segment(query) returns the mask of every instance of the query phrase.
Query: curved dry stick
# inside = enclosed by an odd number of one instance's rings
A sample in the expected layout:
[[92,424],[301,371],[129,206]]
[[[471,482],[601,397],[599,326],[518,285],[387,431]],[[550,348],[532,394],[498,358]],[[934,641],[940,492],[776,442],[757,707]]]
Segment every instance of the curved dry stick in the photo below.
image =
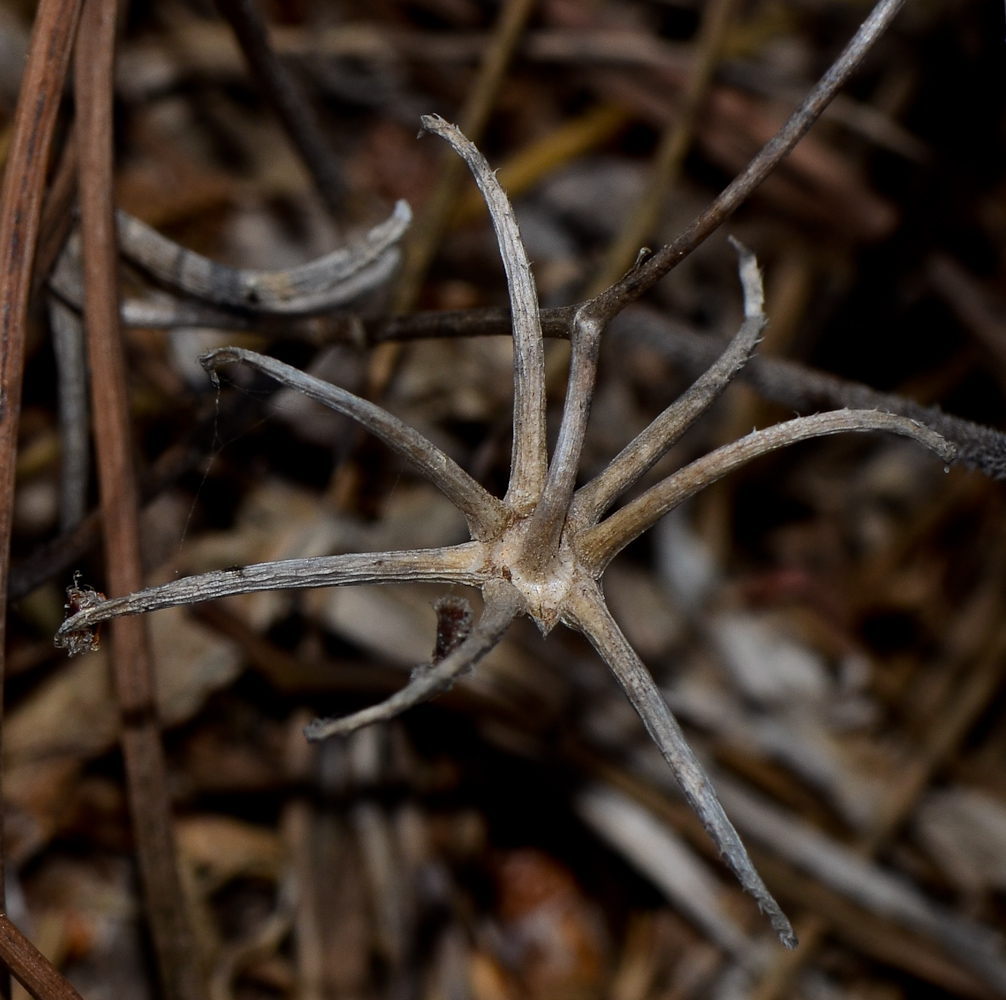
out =
[[352,553],[275,561],[190,576],[121,597],[100,601],[65,620],[56,634],[56,646],[66,645],[66,637],[95,627],[106,620],[236,595],[272,590],[406,582],[442,583],[481,586],[486,582],[483,545],[477,541],[459,545],[436,548],[369,553]]
[[911,438],[934,452],[947,463],[956,456],[956,447],[934,431],[919,422],[881,411],[867,410],[838,410],[790,420],[750,434],[701,457],[659,483],[603,521],[583,533],[578,544],[580,556],[598,576],[617,553],[673,508],[728,473],[758,457],[800,441],[845,432],[886,431]]
[[[120,326],[130,328],[174,329],[180,327],[208,327],[221,330],[246,331],[261,331],[264,317],[244,311],[239,312],[188,298],[182,299],[168,293],[158,292],[151,296],[140,298],[123,297],[120,302]],[[65,265],[62,257],[59,263],[50,273],[46,282],[50,291],[67,307],[79,314],[83,312],[84,282],[79,259]],[[318,322],[318,318],[309,315],[301,317],[282,317],[284,335],[289,336],[303,335]]]
[[537,294],[533,276],[512,209],[495,175],[478,149],[453,125],[436,115],[428,115],[421,118],[424,129],[445,139],[466,162],[483,196],[491,217],[506,275],[511,303],[514,359],[514,424],[510,484],[504,501],[518,513],[538,502],[545,482],[547,461],[545,415],[544,352]]
[[487,582],[483,589],[485,607],[478,623],[462,643],[435,666],[427,665],[414,671],[407,685],[383,702],[345,717],[315,720],[303,729],[308,740],[316,742],[335,735],[346,735],[375,722],[386,721],[450,688],[458,678],[472,667],[496,646],[514,619],[525,607],[524,599],[512,584],[498,579]]
[[766,178],[807,132],[907,0],[880,0],[840,55],[778,132],[759,152],[744,171],[733,180],[701,215],[697,218],[674,240],[660,249],[640,266],[632,269],[619,281],[583,306],[592,318],[605,325],[624,308],[642,295],[694,250],[732,214]]
[[761,275],[753,253],[731,238],[739,257],[739,271],[744,294],[745,321],[719,358],[686,392],[667,408],[624,448],[603,471],[575,494],[574,514],[588,524],[596,522],[620,494],[628,489],[666,453],[701,414],[717,399],[743,368],[753,353],[767,322],[763,309],[764,298]]
[[673,771],[687,801],[700,820],[729,867],[746,891],[752,895],[785,946],[794,949],[798,942],[790,923],[756,871],[739,836],[722,808],[709,777],[690,747],[652,677],[633,649],[608,611],[599,589],[595,587],[578,589],[567,613],[570,623],[586,636],[616,677],[654,742]]
[[378,406],[347,391],[275,359],[242,348],[226,347],[208,352],[200,357],[200,362],[216,382],[218,366],[231,362],[240,362],[266,374],[283,384],[356,421],[395,451],[438,488],[465,517],[473,539],[496,537],[509,518],[506,507],[482,487],[447,455],[414,429]]
[[129,260],[166,285],[191,296],[222,307],[283,315],[293,315],[320,312],[346,303],[388,280],[401,256],[394,246],[411,223],[411,210],[406,201],[399,201],[388,219],[373,228],[357,243],[296,268],[284,271],[255,271],[227,267],[180,246],[144,223],[122,211],[117,212],[116,219],[121,252]]

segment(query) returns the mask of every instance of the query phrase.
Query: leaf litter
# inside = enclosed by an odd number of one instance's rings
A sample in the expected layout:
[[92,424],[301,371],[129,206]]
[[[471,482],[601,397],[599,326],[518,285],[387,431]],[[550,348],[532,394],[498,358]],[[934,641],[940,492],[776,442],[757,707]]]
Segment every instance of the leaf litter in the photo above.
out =
[[[891,441],[830,441],[767,460],[683,510],[681,530],[631,548],[612,569],[609,602],[711,766],[771,888],[810,933],[787,980],[751,906],[725,874],[579,637],[515,628],[486,670],[431,706],[330,748],[296,748],[304,713],[344,713],[384,696],[387,672],[431,657],[437,590],[300,592],[229,599],[225,610],[251,629],[244,646],[174,610],[151,618],[158,669],[174,688],[161,698],[183,860],[203,873],[186,891],[206,930],[203,959],[222,996],[518,996],[911,995],[924,983],[938,995],[1003,996],[1001,841],[1003,721],[996,679],[1004,642],[995,608],[1002,591],[1000,486],[959,469],[936,478]],[[788,356],[998,426],[1002,398],[985,362],[980,331],[947,311],[920,254],[905,254],[920,191],[935,183],[933,168],[888,149],[911,123],[935,149],[945,137],[925,123],[937,51],[947,60],[978,14],[945,6],[912,14],[859,84],[854,99],[877,115],[886,144],[829,121],[731,226],[763,260],[772,320],[774,267],[794,243],[807,255],[813,279]],[[11,685],[4,752],[12,882],[23,891],[22,925],[89,997],[102,984],[148,996],[125,810],[106,793],[117,779],[116,710],[100,655],[61,664],[42,653],[44,614],[27,603],[12,616],[11,654],[34,664]],[[394,459],[335,423],[321,431],[279,411],[244,422],[216,455],[205,483],[185,472],[177,484],[197,505],[185,547],[149,579],[286,557],[455,541],[441,504]],[[527,189],[561,240],[554,302],[576,301],[608,238],[593,207],[636,194],[631,185],[683,79],[638,63],[601,64],[575,32],[629,18],[637,45],[689,40],[690,8],[642,3],[588,13],[545,3],[510,71],[515,98],[501,97],[487,148],[494,165],[547,138],[585,102],[618,100],[626,123],[591,169],[564,163],[568,195],[542,177]],[[157,227],[221,260],[249,212],[280,247],[304,240],[307,256],[319,254],[307,219],[322,210],[303,173],[269,172],[261,136],[285,142],[245,76],[229,68],[224,87],[214,52],[127,96],[122,177],[187,157],[189,173],[158,189]],[[302,65],[355,186],[338,226],[357,233],[384,217],[406,188],[418,214],[438,157],[430,142],[406,145],[416,123],[373,95],[404,93],[421,110],[459,108],[474,64],[416,54],[366,67],[385,84],[366,99],[344,85],[355,58],[319,54]],[[509,358],[490,340],[406,347],[385,403],[487,484],[504,484],[509,456]],[[704,200],[760,146],[776,108],[755,88],[736,88],[743,71],[771,77],[774,36],[798,40],[813,63],[826,17],[854,27],[855,14],[839,3],[825,13],[794,8],[780,29],[767,9],[748,9],[676,197]],[[185,329],[127,334],[137,441],[146,462],[194,433],[197,397],[177,356]],[[630,343],[600,376],[597,439],[624,442],[665,406],[690,376]],[[490,235],[473,224],[445,235],[420,301],[494,307],[506,300]],[[724,335],[734,326],[726,247],[707,246],[660,291],[660,309],[684,328]],[[924,251],[961,255],[993,302],[1000,261],[995,178],[985,177],[976,196],[952,165],[962,228],[981,258],[938,229]],[[340,11],[388,36],[452,38],[490,21],[475,4],[430,2],[413,8]],[[278,326],[254,342],[307,369],[325,340],[343,339],[347,367],[366,371],[367,355],[338,324],[289,339]],[[146,46],[170,53],[203,14],[179,4],[128,28],[120,57]],[[728,440],[732,419],[751,410],[738,387],[671,454],[676,466]],[[312,686],[290,695],[247,664],[275,650],[317,670]],[[304,7],[271,12],[307,52],[332,12]],[[532,54],[544,28],[563,32],[573,54],[564,75]],[[362,166],[384,142],[413,161],[377,174]],[[52,603],[74,568],[99,585],[100,562],[78,560],[37,603]],[[691,871],[704,887],[685,906],[665,880]],[[52,887],[105,883],[105,902]],[[132,930],[91,932],[104,908]],[[375,678],[346,691],[338,679],[363,666]],[[31,558],[38,527],[14,541],[16,557]],[[207,781],[224,746],[240,763]],[[762,402],[758,425],[790,415]],[[55,412],[44,388],[25,403]],[[255,404],[270,390],[251,382],[243,389]],[[386,311],[379,290],[360,315]],[[158,370],[186,388],[172,398]],[[30,372],[52,364],[37,347]],[[206,213],[208,176],[221,182]],[[269,863],[233,861],[257,849]]]

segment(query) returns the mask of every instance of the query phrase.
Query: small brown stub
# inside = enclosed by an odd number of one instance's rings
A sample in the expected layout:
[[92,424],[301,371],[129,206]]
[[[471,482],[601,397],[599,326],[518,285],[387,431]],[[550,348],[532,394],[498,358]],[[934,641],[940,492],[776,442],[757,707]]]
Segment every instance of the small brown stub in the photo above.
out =
[[[69,656],[96,651],[100,648],[99,628],[95,627],[88,627],[62,634],[57,634],[54,640],[55,647],[66,649]],[[69,618],[81,611],[97,606],[106,600],[105,595],[92,587],[79,585],[80,573],[75,571],[72,585],[66,589],[67,601],[64,607],[67,613],[65,618]]]
[[447,595],[437,600],[433,606],[437,616],[437,625],[436,644],[432,659],[433,664],[439,663],[463,642],[472,629],[473,613],[469,602],[461,596]]

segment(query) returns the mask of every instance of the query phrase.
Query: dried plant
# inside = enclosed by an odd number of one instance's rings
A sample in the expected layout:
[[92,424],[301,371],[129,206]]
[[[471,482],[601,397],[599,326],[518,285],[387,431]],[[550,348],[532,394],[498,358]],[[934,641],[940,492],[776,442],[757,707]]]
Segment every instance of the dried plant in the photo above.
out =
[[796,946],[793,929],[752,865],[707,776],[651,676],[609,612],[602,593],[601,577],[612,558],[673,508],[734,469],[762,455],[795,442],[844,431],[889,431],[912,438],[949,462],[955,447],[920,422],[877,410],[838,410],[795,419],[752,433],[684,466],[608,516],[610,507],[650,469],[724,390],[749,359],[766,324],[761,277],[753,254],[736,242],[746,318],[727,349],[694,385],[629,443],[596,478],[576,490],[576,477],[594,389],[599,342],[605,322],[585,304],[573,317],[569,331],[572,346],[569,379],[557,445],[550,459],[547,453],[543,340],[534,280],[509,202],[483,157],[456,127],[432,115],[423,119],[423,128],[446,139],[469,165],[489,208],[507,275],[513,321],[514,435],[509,486],[502,500],[492,495],[427,439],[376,405],[273,359],[238,347],[217,349],[201,359],[213,379],[227,363],[243,363],[355,420],[388,445],[441,490],[467,520],[471,541],[448,547],[296,559],[192,576],[121,598],[88,600],[61,628],[56,641],[72,651],[90,648],[93,628],[108,619],[244,593],[275,589],[423,581],[479,587],[485,610],[475,625],[453,623],[441,658],[417,668],[406,686],[385,701],[346,717],[315,720],[305,731],[311,741],[348,734],[368,724],[389,719],[447,689],[496,645],[517,616],[528,614],[545,635],[559,622],[584,634],[609,666],[675,774],[686,797],[733,872],[757,901],[785,945]]

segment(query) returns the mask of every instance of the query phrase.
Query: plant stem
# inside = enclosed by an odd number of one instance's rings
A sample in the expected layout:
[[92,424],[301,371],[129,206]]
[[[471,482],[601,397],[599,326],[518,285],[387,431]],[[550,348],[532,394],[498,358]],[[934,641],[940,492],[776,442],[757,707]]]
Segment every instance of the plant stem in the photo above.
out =
[[[39,0],[25,70],[23,74],[0,196],[0,341],[0,714],[2,718],[6,636],[6,610],[13,511],[15,462],[21,399],[28,303],[31,289],[31,275],[38,238],[44,186],[52,137],[82,0]],[[4,844],[0,827],[0,913],[5,909]],[[0,997],[10,996],[9,976],[0,976]]]
[[[124,355],[120,333],[113,189],[112,84],[117,0],[85,0],[75,58],[80,170],[79,180],[85,285],[85,320],[91,376],[97,461],[104,530],[107,585],[112,593],[129,593],[142,587],[138,516]],[[145,621],[131,618],[112,626],[111,658],[122,721],[122,745],[132,821],[147,913],[165,1000],[201,1000],[206,993],[194,935],[189,924],[177,870],[166,770],[157,715],[153,664]]]
[[836,61],[818,82],[776,135],[764,146],[750,163],[692,223],[674,240],[660,249],[641,266],[632,270],[585,306],[591,316],[604,325],[629,304],[639,298],[714,232],[757,188],[807,132],[904,4],[906,0],[880,0]]

